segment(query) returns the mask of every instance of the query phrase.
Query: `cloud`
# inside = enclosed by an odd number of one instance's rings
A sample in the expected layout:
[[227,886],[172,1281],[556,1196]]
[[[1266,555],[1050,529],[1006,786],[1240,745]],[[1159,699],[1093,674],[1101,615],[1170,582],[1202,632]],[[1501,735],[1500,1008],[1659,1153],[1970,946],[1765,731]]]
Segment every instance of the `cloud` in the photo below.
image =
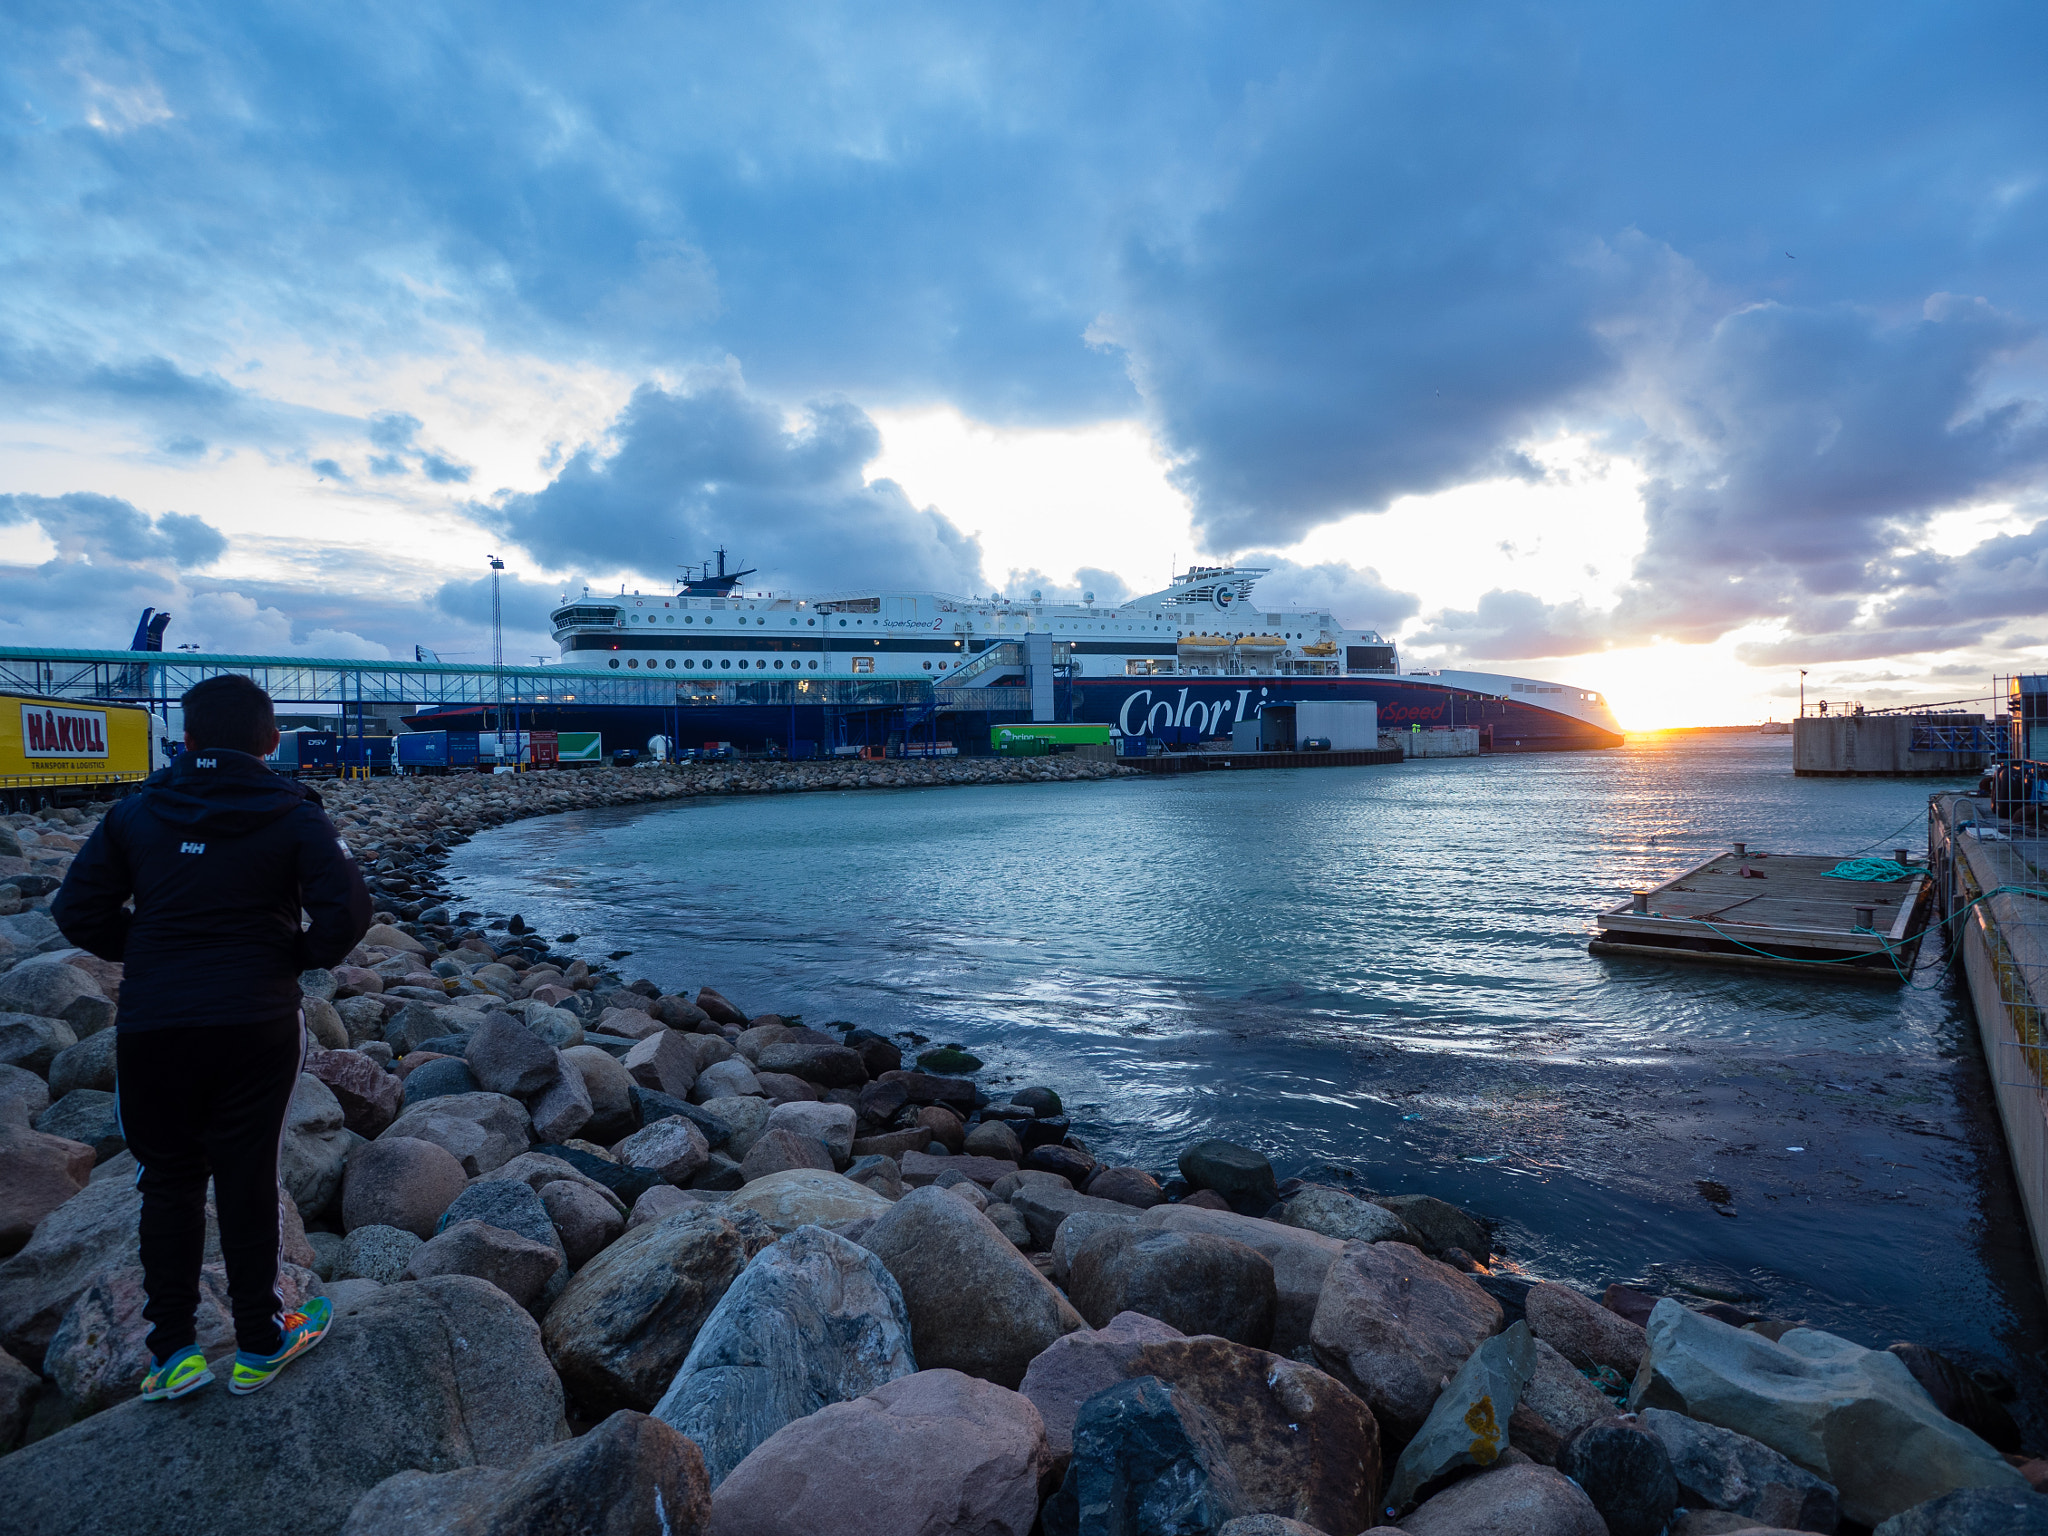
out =
[[0,493],[0,526],[35,522],[56,547],[59,561],[144,565],[168,564],[181,568],[200,568],[216,562],[227,548],[224,535],[196,515],[171,512],[152,518],[124,500],[91,493],[73,493],[55,497]]
[[1416,596],[1387,587],[1376,570],[1334,561],[1305,565],[1278,555],[1255,553],[1240,555],[1235,563],[1240,567],[1268,567],[1272,573],[1262,578],[1254,593],[1254,604],[1307,609],[1326,609],[1345,627],[1374,629],[1390,635],[1419,610],[1420,604]]
[[552,568],[621,569],[664,586],[679,568],[725,545],[759,574],[758,584],[812,592],[862,585],[963,592],[982,586],[980,546],[931,508],[917,509],[892,480],[862,481],[862,470],[880,451],[879,433],[863,411],[841,398],[813,401],[791,415],[746,390],[733,368],[703,374],[673,391],[650,384],[639,388],[611,427],[606,445],[586,445],[569,456],[550,485],[535,493],[502,491],[471,513]]
[[1473,611],[1443,610],[1431,615],[1421,630],[1408,637],[1408,644],[1418,647],[1443,647],[1461,660],[1516,660],[1577,655],[1605,648],[1612,643],[1608,616],[1577,601],[1552,605],[1525,591],[1494,589],[1483,594]]
[[1089,600],[1090,594],[1099,606],[1114,606],[1133,594],[1122,578],[1112,572],[1092,567],[1076,568],[1072,582],[1057,581],[1035,568],[1010,570],[1000,587],[1003,594],[1043,592],[1047,602],[1080,603]]

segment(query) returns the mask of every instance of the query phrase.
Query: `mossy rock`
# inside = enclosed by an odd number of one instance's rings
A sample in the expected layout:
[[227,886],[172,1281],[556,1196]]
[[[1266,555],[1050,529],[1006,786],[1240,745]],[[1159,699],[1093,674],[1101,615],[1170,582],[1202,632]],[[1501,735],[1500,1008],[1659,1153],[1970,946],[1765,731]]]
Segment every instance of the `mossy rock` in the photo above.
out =
[[944,1074],[966,1074],[979,1071],[984,1063],[977,1057],[958,1047],[946,1046],[921,1053],[917,1058],[918,1066],[926,1071]]

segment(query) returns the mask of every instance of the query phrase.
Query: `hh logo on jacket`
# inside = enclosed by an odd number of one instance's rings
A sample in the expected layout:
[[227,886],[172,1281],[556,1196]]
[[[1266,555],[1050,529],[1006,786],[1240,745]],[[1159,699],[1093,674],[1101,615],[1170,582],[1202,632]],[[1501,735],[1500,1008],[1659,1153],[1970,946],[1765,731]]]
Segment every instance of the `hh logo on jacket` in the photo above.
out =
[[202,842],[188,842],[180,843],[179,852],[183,854],[203,854],[207,845]]

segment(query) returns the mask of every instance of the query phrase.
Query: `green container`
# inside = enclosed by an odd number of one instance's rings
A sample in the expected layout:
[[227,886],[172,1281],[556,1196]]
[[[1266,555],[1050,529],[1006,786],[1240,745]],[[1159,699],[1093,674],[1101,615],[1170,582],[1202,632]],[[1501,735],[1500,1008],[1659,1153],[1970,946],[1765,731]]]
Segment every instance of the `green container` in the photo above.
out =
[[1108,745],[1112,731],[1107,724],[1012,724],[991,726],[991,747],[999,755],[1040,756],[1055,748],[1089,745]]
[[601,733],[563,731],[558,734],[558,762],[562,765],[600,765],[604,761]]

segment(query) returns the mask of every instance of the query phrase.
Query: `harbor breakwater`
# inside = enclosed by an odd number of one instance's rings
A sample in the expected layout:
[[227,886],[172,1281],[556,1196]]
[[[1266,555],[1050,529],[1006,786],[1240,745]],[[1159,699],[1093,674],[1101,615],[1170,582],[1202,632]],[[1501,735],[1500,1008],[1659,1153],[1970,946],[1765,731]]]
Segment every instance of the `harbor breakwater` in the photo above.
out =
[[[0,1265],[0,1339],[13,1357],[0,1431],[34,1437],[6,1463],[15,1497],[0,1530],[83,1531],[195,1499],[238,1528],[379,1531],[435,1520],[503,1533],[558,1528],[563,1513],[609,1531],[1157,1530],[1607,1533],[1751,1529],[2026,1530],[2043,1508],[2009,1419],[1981,1385],[1928,1349],[1875,1350],[1721,1304],[1613,1287],[1599,1299],[1518,1271],[1484,1216],[1437,1199],[1282,1179],[1258,1152],[1212,1138],[1192,1140],[1168,1168],[1106,1167],[1072,1129],[1056,1085],[992,1091],[958,1048],[751,1012],[711,989],[636,979],[505,917],[409,922],[393,902],[349,964],[304,978],[307,1024],[317,1040],[287,1134],[289,1285],[331,1294],[341,1315],[331,1344],[281,1378],[255,1417],[216,1391],[173,1408],[124,1400],[142,1371],[130,1184],[109,1091],[119,969],[66,952],[38,912],[91,819],[55,819],[15,832],[14,899],[0,988],[8,1072],[0,1174],[19,1251]],[[449,844],[515,803],[464,805],[426,782],[329,797],[363,853]]]

